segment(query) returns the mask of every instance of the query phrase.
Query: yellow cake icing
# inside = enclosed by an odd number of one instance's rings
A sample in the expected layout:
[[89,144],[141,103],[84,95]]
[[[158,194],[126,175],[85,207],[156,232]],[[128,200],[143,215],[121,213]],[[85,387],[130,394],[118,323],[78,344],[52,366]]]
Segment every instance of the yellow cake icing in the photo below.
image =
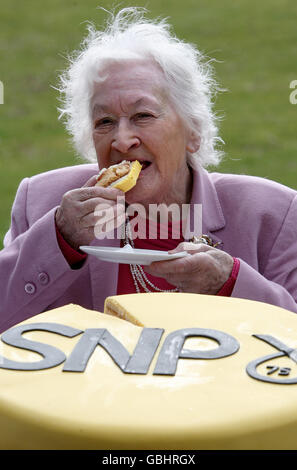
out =
[[111,185],[113,187],[121,190],[124,192],[126,192],[133,188],[136,184],[142,167],[140,163],[136,160],[131,163],[131,168],[129,173],[125,176],[116,182]]
[[[67,326],[82,332],[72,337],[45,331],[29,331],[22,334],[24,338],[56,347],[66,355],[66,361],[47,369],[30,371],[0,369],[0,449],[297,449],[297,383],[297,365],[294,359],[294,350],[297,346],[297,316],[289,311],[260,302],[211,296],[175,293],[158,293],[116,296],[108,298],[105,304],[105,314],[89,310],[72,304],[34,316],[18,325],[46,324],[51,323]],[[132,358],[141,333],[150,329],[163,329],[162,337],[146,374],[125,373],[101,346],[96,346],[84,370],[77,372],[63,370],[87,328],[94,334],[103,328],[124,347]],[[165,343],[171,334],[193,328],[224,333],[238,343],[238,350],[227,356],[214,359],[200,359],[178,358],[176,372],[172,375],[156,375],[155,371]],[[4,364],[3,359],[30,363],[43,359],[39,354],[6,344],[0,341],[0,367]],[[201,351],[209,355],[209,350],[219,348],[218,342],[203,336],[186,338],[183,350]],[[247,373],[247,366],[256,360],[271,355],[271,359],[257,367],[257,372],[261,377],[273,379],[275,384],[256,379]],[[271,344],[253,335],[268,335],[284,346],[288,354],[283,353]]]
[[116,181],[112,181],[109,185],[111,187],[122,190],[124,192],[126,192],[133,188],[136,185],[142,166],[139,161],[136,160],[131,162],[123,160],[119,165],[112,165],[107,169],[105,168],[100,171],[98,177],[98,181],[96,185],[101,185],[99,180],[100,174],[109,170],[115,170],[114,178],[116,178],[116,170],[118,166],[122,164],[127,165],[129,169],[128,173],[121,177],[117,177]]

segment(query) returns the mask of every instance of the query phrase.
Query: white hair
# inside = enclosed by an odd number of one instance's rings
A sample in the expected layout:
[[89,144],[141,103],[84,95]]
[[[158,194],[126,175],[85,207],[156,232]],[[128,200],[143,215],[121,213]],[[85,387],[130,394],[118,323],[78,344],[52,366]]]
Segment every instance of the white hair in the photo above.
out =
[[161,67],[168,84],[168,97],[187,128],[193,131],[200,139],[200,149],[192,156],[198,159],[201,166],[218,165],[224,153],[216,149],[217,143],[224,143],[219,136],[216,122],[218,118],[213,111],[213,99],[218,89],[217,84],[213,77],[213,70],[210,63],[195,46],[178,39],[171,33],[169,25],[164,18],[153,21],[144,18],[145,8],[131,7],[123,9],[116,14],[110,14],[110,19],[104,31],[97,31],[92,24],[88,24],[88,34],[82,43],[81,49],[77,51],[69,58],[70,66],[60,77],[60,88],[62,107],[59,108],[60,118],[64,118],[66,128],[79,155],[88,161],[93,162],[97,161],[92,135],[92,125],[90,103],[92,97],[94,82],[106,79],[101,74],[108,63],[125,61],[131,59],[143,61],[145,59],[152,60]]

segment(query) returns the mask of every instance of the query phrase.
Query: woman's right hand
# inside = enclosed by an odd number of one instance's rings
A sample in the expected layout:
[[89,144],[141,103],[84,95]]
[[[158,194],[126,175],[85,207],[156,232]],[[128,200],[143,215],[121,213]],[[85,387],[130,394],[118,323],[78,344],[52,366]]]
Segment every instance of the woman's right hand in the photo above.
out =
[[[95,186],[98,177],[94,174],[81,188],[70,190],[64,194],[61,203],[56,212],[55,218],[58,229],[63,237],[73,248],[78,249],[80,245],[87,245],[99,234],[101,229],[100,220],[100,212],[105,222],[108,220],[112,221],[120,217],[122,220],[125,209],[124,198],[124,193],[118,189]],[[115,220],[114,227],[118,226]],[[104,222],[102,228],[104,227]]]

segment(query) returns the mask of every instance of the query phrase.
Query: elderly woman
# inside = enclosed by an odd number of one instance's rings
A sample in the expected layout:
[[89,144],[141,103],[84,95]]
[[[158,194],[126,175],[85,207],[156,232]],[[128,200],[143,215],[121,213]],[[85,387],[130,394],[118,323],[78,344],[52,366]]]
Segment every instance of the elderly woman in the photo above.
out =
[[[267,302],[296,312],[297,284],[297,198],[294,190],[261,178],[207,172],[205,167],[219,163],[221,155],[215,148],[219,140],[212,110],[212,100],[215,84],[209,64],[204,64],[198,50],[171,35],[165,21],[154,22],[144,19],[142,10],[130,8],[120,11],[102,33],[91,28],[81,50],[72,57],[70,67],[61,78],[61,91],[64,97],[64,106],[61,110],[77,150],[89,163],[52,171],[23,180],[18,190],[13,207],[11,227],[5,238],[5,246],[1,254],[1,330],[41,312],[70,303],[101,311],[106,296],[125,293],[174,291],[230,296]],[[149,237],[125,238],[136,248],[159,249],[173,252],[186,251],[189,255],[175,259],[155,262],[147,267],[106,262],[85,254],[78,248],[83,245],[114,246],[124,245],[121,238],[98,237],[98,219],[95,208],[108,206],[111,219],[115,219],[136,202],[144,208],[146,218],[151,204],[181,207],[190,204],[190,215],[202,206],[202,229],[189,238],[184,232],[177,238],[173,236],[173,220],[169,221],[169,234],[165,240],[160,234],[154,240]],[[143,166],[136,186],[126,193],[114,188],[96,186],[98,169],[116,164],[124,160],[131,161],[138,160]],[[125,198],[126,207],[119,203]]]

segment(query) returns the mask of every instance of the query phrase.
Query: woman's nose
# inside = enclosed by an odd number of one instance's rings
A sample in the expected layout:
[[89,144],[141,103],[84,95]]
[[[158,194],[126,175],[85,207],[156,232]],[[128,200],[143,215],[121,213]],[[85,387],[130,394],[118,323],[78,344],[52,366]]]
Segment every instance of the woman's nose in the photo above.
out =
[[111,146],[114,149],[122,153],[128,153],[131,149],[139,147],[140,143],[140,139],[134,131],[133,126],[129,125],[128,123],[120,122],[115,133]]

